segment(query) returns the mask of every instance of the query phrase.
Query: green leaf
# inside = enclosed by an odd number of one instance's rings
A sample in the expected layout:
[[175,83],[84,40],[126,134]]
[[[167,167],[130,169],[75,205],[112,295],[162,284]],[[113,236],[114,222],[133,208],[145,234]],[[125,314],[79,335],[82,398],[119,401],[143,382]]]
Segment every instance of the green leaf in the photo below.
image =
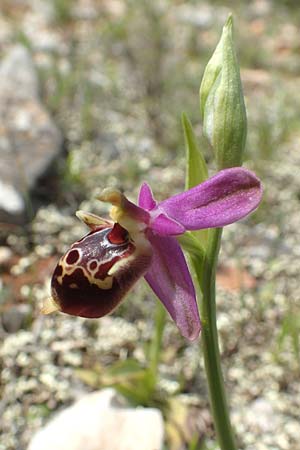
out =
[[97,369],[76,369],[75,374],[82,382],[95,389],[98,388],[101,384],[99,372]]
[[183,249],[185,251],[192,257],[196,257],[202,259],[206,258],[205,257],[205,251],[203,247],[193,232],[186,232],[182,235],[176,237],[179,243]]
[[139,405],[148,406],[150,403],[148,394],[147,390],[145,390],[143,383],[124,383],[120,384],[114,385],[114,388],[121,394],[125,397],[126,397],[129,402],[135,405]]
[[101,380],[106,384],[115,384],[124,382],[130,380],[135,380],[143,378],[145,370],[136,360],[132,359],[128,359],[123,361],[118,361],[106,371]]
[[[192,125],[185,113],[182,113],[182,124],[184,132],[186,151],[186,189],[189,189],[205,181],[208,177],[208,171],[206,163],[202,153],[198,145],[196,136],[193,130]],[[192,233],[204,246],[207,241],[208,234],[207,230],[193,231]]]
[[205,160],[199,147],[190,121],[184,112],[182,115],[182,124],[184,132],[186,151],[186,162],[187,166],[186,175],[186,189],[189,189],[205,181],[208,177],[208,172]]
[[111,372],[109,369],[105,375],[105,379],[107,380],[107,384],[114,387],[121,393],[133,404],[148,406],[154,403],[154,398],[156,386],[156,378],[153,374],[150,368],[143,368],[136,362],[132,360],[128,360],[129,364],[125,361],[123,362],[122,367],[116,367],[117,363]]
[[[206,235],[199,236],[200,232],[187,232],[180,236],[177,236],[177,239],[183,249],[187,254],[189,258],[189,265],[192,272],[193,277],[201,280],[203,275],[203,270],[206,253],[204,247],[207,243],[207,237]],[[196,283],[197,299],[202,297],[201,291]],[[207,235],[209,230],[200,230],[207,232]],[[204,245],[200,242],[204,240]]]

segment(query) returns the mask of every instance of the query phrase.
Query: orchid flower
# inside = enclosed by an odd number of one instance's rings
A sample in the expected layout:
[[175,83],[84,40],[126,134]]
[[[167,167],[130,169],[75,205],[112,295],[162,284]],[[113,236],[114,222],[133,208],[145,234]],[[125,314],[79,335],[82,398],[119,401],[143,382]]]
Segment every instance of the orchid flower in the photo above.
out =
[[193,340],[198,337],[201,327],[194,286],[183,252],[176,238],[188,230],[198,230],[206,228],[219,227],[232,223],[244,217],[257,207],[261,199],[262,191],[259,179],[249,170],[239,167],[224,170],[190,190],[175,195],[159,203],[155,200],[148,184],[144,183],[141,187],[137,206],[129,201],[120,191],[113,189],[105,189],[98,199],[113,204],[110,214],[111,220],[103,219],[93,214],[78,210],[77,215],[92,231],[79,241],[75,242],[59,261],[53,274],[51,285],[52,297],[45,302],[42,312],[47,313],[57,310],[77,316],[93,318],[101,317],[113,311],[139,278],[143,276],[169,313],[184,337]]

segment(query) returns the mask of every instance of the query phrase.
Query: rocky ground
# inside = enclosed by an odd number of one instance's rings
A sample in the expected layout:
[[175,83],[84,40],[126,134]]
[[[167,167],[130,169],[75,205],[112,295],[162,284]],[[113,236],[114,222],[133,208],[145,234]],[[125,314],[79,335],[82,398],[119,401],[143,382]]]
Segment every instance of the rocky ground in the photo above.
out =
[[[141,180],[148,180],[158,199],[183,189],[184,181],[184,150],[179,116],[183,109],[189,114],[200,137],[197,91],[204,67],[218,39],[222,25],[229,11],[229,4],[161,1],[127,1],[65,0],[60,2],[3,0],[0,9],[0,112],[2,119],[0,131],[0,273],[1,398],[0,405],[0,450],[25,449],[34,433],[53,416],[82,395],[109,385],[106,374],[115,363],[133,358],[142,367],[147,367],[147,347],[153,334],[156,301],[141,281],[113,316],[94,321],[60,315],[43,317],[40,313],[41,302],[48,294],[51,273],[60,254],[86,231],[73,214],[78,208],[104,215],[108,210],[94,198],[107,185],[121,187],[134,200]],[[264,202],[258,211],[248,219],[225,229],[218,273],[218,322],[223,364],[234,424],[241,450],[298,450],[300,433],[299,334],[300,327],[299,286],[300,253],[299,234],[300,163],[298,122],[300,74],[298,13],[291,2],[284,7],[274,1],[260,0],[230,5],[235,15],[236,36],[249,119],[246,165],[258,173],[264,184]],[[168,320],[161,349],[158,386],[147,405],[162,408],[165,421],[165,449],[214,449],[214,434],[208,404],[202,358],[198,357],[198,343],[189,344],[179,337],[175,327]],[[195,434],[201,435],[201,447],[191,447]],[[212,156],[207,148],[206,155],[213,173]]]

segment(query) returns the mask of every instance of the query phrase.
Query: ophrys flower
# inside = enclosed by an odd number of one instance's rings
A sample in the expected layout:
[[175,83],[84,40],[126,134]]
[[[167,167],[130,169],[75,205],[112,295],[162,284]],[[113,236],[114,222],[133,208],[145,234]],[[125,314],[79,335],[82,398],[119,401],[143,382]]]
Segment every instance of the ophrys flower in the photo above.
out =
[[221,171],[203,183],[187,191],[173,196],[159,203],[154,198],[150,188],[145,182],[141,188],[137,205],[129,201],[120,191],[106,188],[98,199],[113,204],[110,214],[111,220],[103,219],[93,214],[80,211],[76,215],[91,228],[91,232],[74,244],[59,261],[52,278],[52,297],[46,301],[43,310],[47,313],[57,310],[74,315],[93,318],[100,317],[112,312],[139,278],[143,276],[164,305],[182,333],[187,339],[194,340],[198,336],[201,328],[195,292],[191,276],[183,253],[176,237],[190,230],[219,227],[232,223],[244,217],[257,207],[261,199],[262,191],[259,179],[249,170],[242,168],[232,168]]

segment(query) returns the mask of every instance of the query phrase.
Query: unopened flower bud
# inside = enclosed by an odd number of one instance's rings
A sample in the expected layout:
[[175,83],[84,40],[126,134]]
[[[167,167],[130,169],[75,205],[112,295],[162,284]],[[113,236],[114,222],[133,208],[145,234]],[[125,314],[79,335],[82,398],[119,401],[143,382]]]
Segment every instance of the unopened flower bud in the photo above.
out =
[[243,155],[247,131],[247,120],[239,68],[234,48],[232,32],[233,23],[232,16],[230,16],[224,26],[221,38],[205,70],[200,89],[200,109],[203,122],[203,131],[215,151],[218,167],[220,169],[238,166],[242,164]]

